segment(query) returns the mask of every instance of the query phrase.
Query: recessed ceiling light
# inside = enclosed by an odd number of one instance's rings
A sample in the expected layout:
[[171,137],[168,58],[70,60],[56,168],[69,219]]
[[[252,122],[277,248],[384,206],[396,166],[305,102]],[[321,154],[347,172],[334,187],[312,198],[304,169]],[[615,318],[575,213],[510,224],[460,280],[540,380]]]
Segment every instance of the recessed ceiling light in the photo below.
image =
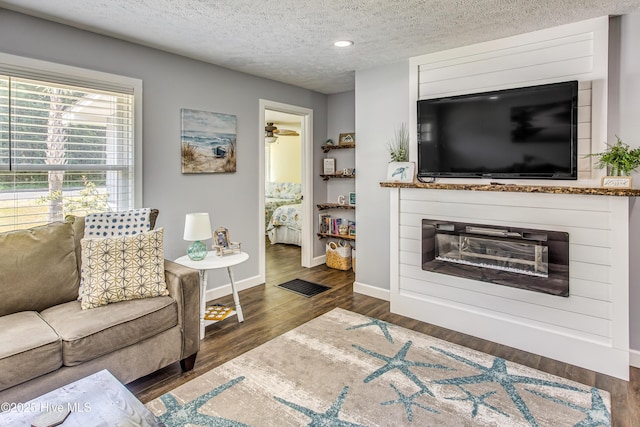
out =
[[345,40],[340,40],[335,42],[334,41],[334,46],[339,47],[348,47],[353,45],[354,44],[353,41]]

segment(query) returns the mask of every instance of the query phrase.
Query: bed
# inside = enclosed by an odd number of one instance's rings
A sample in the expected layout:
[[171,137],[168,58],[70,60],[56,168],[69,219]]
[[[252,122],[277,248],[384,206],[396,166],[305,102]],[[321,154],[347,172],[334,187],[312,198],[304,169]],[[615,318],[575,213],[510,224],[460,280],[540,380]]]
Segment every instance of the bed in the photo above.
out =
[[280,206],[276,208],[267,225],[267,235],[271,244],[281,243],[290,244],[301,246],[302,212],[302,203],[297,203]]
[[265,188],[265,226],[268,230],[269,223],[274,214],[275,210],[280,206],[296,204],[300,204],[302,196],[301,193],[301,183],[285,182],[267,182]]

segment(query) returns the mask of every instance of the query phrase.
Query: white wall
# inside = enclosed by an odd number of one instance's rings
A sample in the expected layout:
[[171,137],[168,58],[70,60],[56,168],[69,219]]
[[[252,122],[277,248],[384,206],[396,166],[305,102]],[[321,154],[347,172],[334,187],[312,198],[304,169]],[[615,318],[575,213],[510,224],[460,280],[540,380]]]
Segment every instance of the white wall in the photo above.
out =
[[[201,211],[210,212],[213,227],[225,226],[229,229],[232,240],[242,242],[242,248],[252,256],[248,261],[234,268],[235,277],[242,287],[257,284],[259,235],[265,231],[258,229],[259,215],[258,139],[264,132],[258,99],[264,99],[314,109],[314,157],[321,157],[320,146],[326,138],[327,123],[326,118],[327,96],[307,90],[230,70],[168,53],[5,10],[0,8],[0,51],[11,54],[138,78],[143,81],[143,205],[160,209],[158,225],[165,227],[165,256],[170,259],[183,255],[188,245],[182,239],[185,213]],[[237,173],[184,175],[180,171],[180,108],[188,108],[237,115]],[[228,284],[229,279],[223,270],[209,275],[209,288]],[[314,177],[321,171],[316,163]],[[323,186],[318,178],[315,188]],[[321,246],[315,253],[320,256]]]
[[[638,42],[640,38],[640,13],[622,16],[620,26],[619,98],[618,109],[619,122],[616,127],[612,125],[609,134],[616,133],[627,143],[633,147],[640,147],[640,55],[638,55]],[[630,332],[631,364],[640,368],[640,264],[637,260],[640,260],[640,201],[634,199],[631,215],[630,246],[631,264],[630,279]],[[639,179],[637,173],[633,180]]]
[[409,73],[408,60],[383,67],[356,72],[356,167],[357,175],[356,184],[357,204],[356,213],[358,266],[354,288],[358,292],[385,299],[389,299],[389,191],[378,184],[386,179],[387,164],[391,160],[385,146],[400,124],[409,122]]

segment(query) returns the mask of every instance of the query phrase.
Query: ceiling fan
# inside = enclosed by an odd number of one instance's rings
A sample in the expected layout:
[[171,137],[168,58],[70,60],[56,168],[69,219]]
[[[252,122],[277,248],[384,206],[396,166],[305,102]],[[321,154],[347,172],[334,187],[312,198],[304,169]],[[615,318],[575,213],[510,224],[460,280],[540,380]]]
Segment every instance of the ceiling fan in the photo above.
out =
[[301,135],[296,131],[287,129],[279,129],[275,126],[273,122],[267,122],[265,128],[265,142],[272,143],[277,141],[278,136],[297,136]]

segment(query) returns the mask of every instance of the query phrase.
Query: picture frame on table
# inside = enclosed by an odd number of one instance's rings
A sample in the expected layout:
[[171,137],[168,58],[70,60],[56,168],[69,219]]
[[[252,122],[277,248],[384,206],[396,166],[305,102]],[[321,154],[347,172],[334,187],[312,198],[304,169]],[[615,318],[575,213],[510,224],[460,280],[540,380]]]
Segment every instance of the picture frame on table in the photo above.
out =
[[219,228],[215,230],[214,235],[215,242],[215,246],[224,248],[228,248],[230,242],[228,229],[227,229],[223,227],[219,227]]
[[415,164],[412,162],[392,162],[388,164],[387,177],[387,181],[392,182],[403,182],[410,183],[414,181],[415,168]]
[[339,134],[339,141],[338,141],[340,146],[351,146],[355,145],[355,132],[350,132],[348,133],[343,133]]

